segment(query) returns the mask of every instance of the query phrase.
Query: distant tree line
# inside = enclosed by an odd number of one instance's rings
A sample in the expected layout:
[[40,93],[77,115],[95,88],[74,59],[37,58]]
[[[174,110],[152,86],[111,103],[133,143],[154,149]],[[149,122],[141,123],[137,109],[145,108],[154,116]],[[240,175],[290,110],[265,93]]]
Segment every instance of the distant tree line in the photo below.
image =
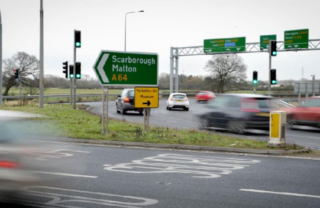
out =
[[[251,81],[246,81],[246,72],[247,68],[242,59],[235,54],[230,54],[228,55],[222,55],[214,56],[205,64],[204,69],[211,73],[209,76],[199,76],[179,74],[179,90],[192,90],[196,91],[205,90],[212,91],[216,93],[221,93],[229,91],[247,90],[251,90],[255,87],[257,91],[267,91],[267,82],[261,81],[254,87]],[[4,62],[3,83],[4,91],[3,95],[8,95],[9,91],[12,87],[18,87],[21,82],[25,92],[28,94],[38,94],[39,82],[39,62],[35,56],[23,52],[19,52],[10,59],[5,59]],[[70,80],[65,78],[62,76],[46,75],[44,81],[44,88],[70,88]],[[82,75],[82,78],[77,80],[77,88],[88,89],[96,89],[101,88],[100,82],[98,80],[87,75]],[[162,90],[170,90],[170,75],[167,73],[161,73],[159,77],[159,88]],[[285,83],[291,83],[291,85],[284,85],[286,86],[271,89],[274,91],[293,91],[293,80],[289,80]],[[14,69],[19,69],[20,77],[19,81],[15,78]],[[109,87],[112,88],[120,88],[118,87]]]

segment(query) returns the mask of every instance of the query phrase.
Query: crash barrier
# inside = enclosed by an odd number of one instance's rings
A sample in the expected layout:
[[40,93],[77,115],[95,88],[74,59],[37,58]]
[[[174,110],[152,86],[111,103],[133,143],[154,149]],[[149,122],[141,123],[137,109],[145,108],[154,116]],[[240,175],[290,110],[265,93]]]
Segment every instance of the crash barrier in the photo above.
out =
[[[295,102],[299,99],[293,99],[297,97],[298,96],[291,94],[274,94],[270,95],[276,98],[282,98],[287,102]],[[97,98],[102,97],[102,94],[77,94],[76,97],[79,98]],[[70,94],[66,94],[68,95],[44,95],[44,99],[47,100],[50,98],[56,98],[56,100],[59,100],[59,98],[66,98],[70,97]],[[3,100],[16,100],[20,99],[20,97],[19,95],[15,96],[3,96]],[[39,99],[39,95],[23,95],[21,98],[24,99]],[[159,93],[159,97],[165,97],[163,98],[169,97],[170,93]],[[185,94],[189,97],[196,97],[194,96],[198,93],[187,93]],[[109,94],[109,97],[114,98],[116,98],[118,94]],[[218,95],[220,94],[215,94]],[[289,98],[294,98],[292,99]]]

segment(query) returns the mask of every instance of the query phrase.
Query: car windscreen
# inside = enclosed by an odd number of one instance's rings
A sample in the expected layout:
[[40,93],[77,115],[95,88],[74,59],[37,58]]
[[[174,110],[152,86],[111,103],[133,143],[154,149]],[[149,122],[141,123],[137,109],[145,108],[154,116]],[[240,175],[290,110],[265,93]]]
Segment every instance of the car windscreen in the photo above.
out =
[[129,92],[128,90],[127,96],[130,97],[134,97],[134,92],[135,94],[134,90],[130,90]]
[[175,99],[183,99],[187,96],[182,94],[181,94],[178,94],[171,96]]
[[307,99],[304,104],[303,106],[306,107],[320,107],[320,99]]
[[270,99],[257,99],[258,106],[260,109],[263,108],[269,109],[271,105],[270,101],[271,103]]

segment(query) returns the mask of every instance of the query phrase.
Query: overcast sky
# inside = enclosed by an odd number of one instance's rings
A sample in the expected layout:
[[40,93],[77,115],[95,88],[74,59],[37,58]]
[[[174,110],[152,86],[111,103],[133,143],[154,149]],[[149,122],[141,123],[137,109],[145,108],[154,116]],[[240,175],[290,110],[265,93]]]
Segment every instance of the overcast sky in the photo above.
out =
[[[92,67],[101,50],[107,50],[124,51],[124,43],[125,12],[144,10],[144,13],[136,13],[127,15],[127,51],[138,52],[150,52],[159,54],[159,74],[163,72],[170,73],[170,47],[201,46],[204,39],[209,39],[235,37],[246,37],[247,42],[260,42],[260,35],[276,34],[278,40],[284,41],[284,30],[302,29],[309,28],[309,39],[320,39],[319,12],[320,0],[225,0],[221,1],[213,0],[43,0],[44,4],[44,65],[45,75],[51,74],[64,77],[62,66],[62,62],[66,61],[73,62],[73,29],[82,30],[82,48],[77,50],[77,60],[82,63],[82,73],[95,77]],[[0,7],[3,29],[3,59],[9,58],[20,50],[39,57],[40,0],[0,0]],[[306,51],[278,53],[277,57],[273,59],[273,68],[277,69],[277,80],[290,79],[301,79],[304,67],[304,78],[311,79],[310,75],[315,74],[316,78],[320,79],[320,51]],[[248,80],[252,80],[252,71],[258,70],[260,80],[267,80],[268,60],[268,53],[241,54],[248,68],[247,73]],[[211,56],[204,56],[184,57],[179,58],[179,72],[188,75],[205,75],[209,74],[204,69],[205,63]]]

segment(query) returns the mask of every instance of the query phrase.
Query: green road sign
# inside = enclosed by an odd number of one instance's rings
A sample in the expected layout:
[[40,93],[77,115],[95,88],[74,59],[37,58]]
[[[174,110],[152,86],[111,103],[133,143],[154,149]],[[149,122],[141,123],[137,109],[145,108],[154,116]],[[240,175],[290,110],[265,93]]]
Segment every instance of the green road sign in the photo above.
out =
[[268,49],[269,45],[269,41],[272,40],[277,40],[276,37],[276,35],[261,35],[260,38],[260,48],[267,49]]
[[245,37],[235,37],[237,38],[232,38],[216,39],[212,39],[204,40],[204,52],[229,52],[245,51],[246,39]]
[[298,48],[308,48],[309,36],[309,30],[307,29],[300,29],[302,30],[297,30],[285,31],[284,34],[284,38],[285,42],[284,47],[286,49],[293,48],[291,49]]
[[93,67],[98,79],[100,80],[101,85],[108,86],[158,86],[158,54],[136,53],[127,52],[105,51],[101,51],[100,54]]

